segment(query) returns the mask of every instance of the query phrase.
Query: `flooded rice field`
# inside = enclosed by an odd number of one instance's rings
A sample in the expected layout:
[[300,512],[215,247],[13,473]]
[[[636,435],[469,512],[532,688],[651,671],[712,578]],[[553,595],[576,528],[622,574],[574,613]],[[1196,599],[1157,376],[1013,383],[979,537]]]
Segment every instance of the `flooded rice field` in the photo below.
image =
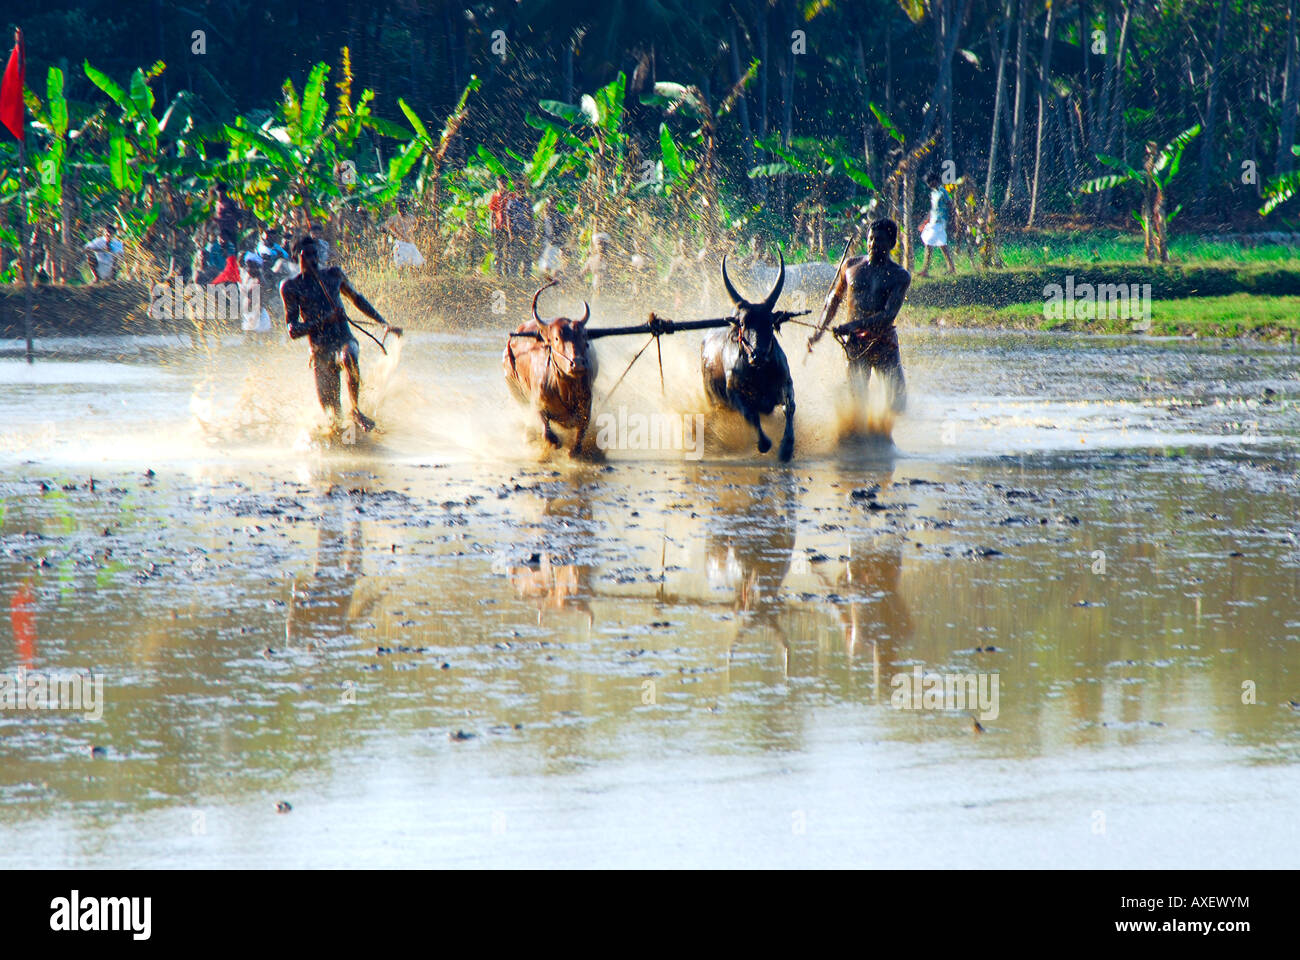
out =
[[[1290,351],[1241,343],[903,330],[911,405],[887,439],[856,432],[836,346],[828,341],[805,364],[802,337],[786,336],[798,400],[795,460],[787,466],[754,452],[752,432],[708,413],[700,383],[697,334],[664,339],[662,388],[653,347],[602,404],[640,342],[599,341],[603,461],[543,455],[501,380],[499,333],[409,333],[388,359],[363,345],[364,404],[383,432],[323,443],[304,349],[280,343],[136,337],[38,341],[39,362],[28,367],[14,342],[0,345],[0,583],[5,603],[0,675],[101,675],[97,710],[0,709],[0,866],[134,866],[1292,866],[1300,849],[1300,503],[1296,456],[1300,370]],[[978,702],[923,698],[935,679],[970,676]]]

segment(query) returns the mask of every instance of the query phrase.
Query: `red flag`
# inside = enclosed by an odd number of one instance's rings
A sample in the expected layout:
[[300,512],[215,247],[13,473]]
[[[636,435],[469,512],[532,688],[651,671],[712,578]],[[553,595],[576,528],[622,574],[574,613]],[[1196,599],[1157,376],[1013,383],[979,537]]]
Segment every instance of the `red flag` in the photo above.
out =
[[25,141],[23,92],[25,80],[25,54],[21,29],[15,31],[15,44],[3,76],[3,81],[0,85],[0,120],[19,141]]

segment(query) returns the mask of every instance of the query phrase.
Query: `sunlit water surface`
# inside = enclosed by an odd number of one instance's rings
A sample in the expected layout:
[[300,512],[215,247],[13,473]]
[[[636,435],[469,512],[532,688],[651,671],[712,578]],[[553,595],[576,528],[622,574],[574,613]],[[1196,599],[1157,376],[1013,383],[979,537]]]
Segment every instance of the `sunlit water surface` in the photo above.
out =
[[[1232,343],[904,331],[911,403],[889,441],[853,435],[842,362],[829,340],[806,362],[801,337],[786,337],[799,402],[794,463],[756,454],[748,428],[710,415],[703,450],[609,449],[604,463],[544,457],[501,381],[498,333],[410,334],[385,358],[364,348],[365,402],[383,433],[323,443],[304,350],[278,342],[135,337],[44,341],[32,367],[7,342],[0,357],[0,584],[6,603],[0,672],[92,670],[105,676],[103,716],[0,710],[0,866],[726,865],[975,866],[1293,866],[1300,849],[1300,520],[1297,516],[1297,363],[1289,351]],[[597,412],[686,416],[704,413],[696,337],[665,339],[663,385],[652,348]],[[923,672],[997,675],[997,716],[975,710],[904,710],[891,703],[895,676]],[[602,398],[641,343],[600,340]]]

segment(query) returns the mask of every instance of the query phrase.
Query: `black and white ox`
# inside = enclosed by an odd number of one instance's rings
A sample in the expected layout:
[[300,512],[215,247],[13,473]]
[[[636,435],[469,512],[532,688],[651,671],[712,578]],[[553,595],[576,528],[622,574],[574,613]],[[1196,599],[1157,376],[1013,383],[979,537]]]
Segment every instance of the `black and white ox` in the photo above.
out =
[[758,451],[765,454],[773,445],[760,425],[760,416],[771,414],[778,404],[783,407],[785,426],[779,450],[780,459],[787,462],[793,455],[795,405],[791,375],[786,357],[776,337],[777,328],[784,318],[774,310],[784,283],[785,273],[783,256],[774,285],[762,302],[752,303],[741,296],[730,281],[725,256],[721,268],[724,286],[735,307],[730,326],[712,331],[705,337],[701,349],[702,370],[706,395],[713,404],[735,410],[756,429]]

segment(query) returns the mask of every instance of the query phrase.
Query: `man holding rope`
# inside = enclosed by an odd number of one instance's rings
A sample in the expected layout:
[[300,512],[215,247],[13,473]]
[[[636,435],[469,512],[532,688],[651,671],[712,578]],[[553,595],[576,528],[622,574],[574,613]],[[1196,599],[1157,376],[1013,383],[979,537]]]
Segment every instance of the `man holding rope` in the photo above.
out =
[[[350,398],[350,417],[363,430],[372,430],[375,422],[358,410],[358,400],[361,384],[358,343],[348,326],[358,324],[347,316],[340,296],[346,296],[363,314],[385,327],[385,337],[388,332],[401,333],[398,329],[390,326],[368,301],[352,287],[340,266],[319,270],[317,242],[307,235],[293,245],[302,272],[282,284],[281,293],[289,335],[294,340],[308,335],[319,401],[323,409],[338,419],[341,414],[339,375],[341,371],[346,374]],[[382,342],[363,330],[374,339],[383,347]]]
[[868,255],[846,259],[829,298],[824,326],[832,321],[842,300],[848,295],[849,321],[832,328],[848,355],[850,382],[864,394],[872,369],[885,379],[891,407],[896,412],[902,412],[906,405],[906,389],[895,322],[910,284],[911,277],[907,270],[892,260],[890,254],[897,241],[897,226],[891,219],[880,219],[872,222],[868,236]]

